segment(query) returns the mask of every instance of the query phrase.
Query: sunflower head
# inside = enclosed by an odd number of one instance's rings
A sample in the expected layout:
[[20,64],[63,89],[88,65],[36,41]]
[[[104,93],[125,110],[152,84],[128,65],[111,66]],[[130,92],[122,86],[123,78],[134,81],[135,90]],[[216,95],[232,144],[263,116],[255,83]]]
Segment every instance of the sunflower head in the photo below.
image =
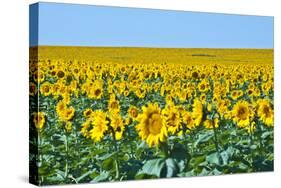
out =
[[56,111],[58,114],[62,114],[63,112],[67,107],[63,100],[59,102],[58,102],[56,107]]
[[120,109],[119,101],[118,100],[114,98],[110,98],[108,105],[108,111],[113,114],[115,113],[119,113]]
[[34,96],[37,92],[37,88],[36,84],[35,84],[32,82],[30,82],[29,85],[29,95]]
[[83,113],[84,117],[86,118],[90,118],[92,116],[93,112],[94,111],[90,108],[87,108]]
[[246,101],[240,100],[242,101],[237,102],[234,106],[232,111],[232,115],[233,119],[237,124],[239,127],[243,127],[244,128],[249,125],[253,117],[252,109],[251,108],[250,104]]
[[188,111],[184,111],[182,114],[182,120],[184,124],[185,124],[188,129],[190,129],[190,130],[195,128],[194,119],[193,121],[192,113]]
[[193,110],[192,115],[194,122],[195,126],[199,126],[202,120],[203,116],[203,106],[201,102],[197,99],[195,99],[195,100],[192,107]]
[[81,132],[81,133],[84,137],[89,138],[90,137],[90,133],[89,133],[91,126],[91,121],[88,120],[82,124],[82,128],[80,132]]
[[52,85],[48,82],[44,82],[40,87],[40,93],[44,96],[49,96],[52,92]]
[[165,116],[166,123],[168,131],[169,132],[173,134],[174,134],[180,129],[181,123],[180,113],[178,109],[174,104],[175,103],[168,103],[163,111],[163,115]]
[[198,86],[198,90],[201,92],[207,92],[209,89],[209,84],[207,80],[205,79],[199,83]]
[[105,133],[108,129],[108,125],[109,121],[108,122],[106,113],[100,110],[94,112],[92,125],[93,127],[89,132],[91,139],[95,142],[99,142],[104,137]]
[[33,118],[33,122],[36,128],[40,130],[41,129],[42,129],[45,123],[45,116],[44,112],[37,112],[39,113],[34,113]]
[[111,120],[111,124],[110,125],[113,129],[113,130],[112,134],[116,134],[114,136],[116,140],[120,140],[122,137],[123,133],[125,129],[124,122],[121,116],[119,115],[121,114],[113,114],[115,115],[111,115],[110,120]]
[[58,103],[56,107],[56,111],[58,115],[60,120],[64,121],[68,121],[72,119],[73,118],[75,113],[75,109],[72,107],[67,107],[67,105],[65,101],[66,100],[62,100],[59,102]]
[[150,148],[154,145],[157,146],[161,143],[159,142],[164,142],[167,136],[167,131],[165,119],[163,115],[161,114],[161,110],[158,104],[154,104],[150,103],[146,106],[142,106],[142,115],[141,113],[138,119],[139,119],[139,123],[136,127],[138,133],[142,140],[146,141]]
[[73,127],[73,126],[72,122],[68,121],[66,123],[65,121],[64,127],[66,131],[67,132],[71,132],[71,131]]
[[274,114],[272,106],[270,102],[268,102],[270,101],[266,99],[262,99],[257,102],[257,114],[259,118],[265,125],[269,126],[273,126]]
[[129,110],[128,108],[128,113],[131,118],[135,120],[136,120],[139,114],[137,107],[133,106],[130,106]]
[[44,72],[40,71],[35,71],[33,75],[33,79],[38,83],[40,83],[44,81],[45,77],[45,76]]
[[66,109],[65,110],[62,115],[61,118],[66,121],[68,121],[72,119],[74,115],[75,111],[76,110],[72,107],[70,107]]
[[93,84],[91,84],[88,94],[88,97],[92,99],[101,99],[101,98],[103,94],[103,82],[99,80],[95,80]]

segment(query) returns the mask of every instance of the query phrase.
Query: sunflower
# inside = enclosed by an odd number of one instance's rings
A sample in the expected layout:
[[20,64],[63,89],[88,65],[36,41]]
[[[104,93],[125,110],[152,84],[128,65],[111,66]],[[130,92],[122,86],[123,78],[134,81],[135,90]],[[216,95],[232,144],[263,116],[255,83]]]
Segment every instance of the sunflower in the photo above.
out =
[[62,99],[68,106],[70,104],[71,98],[70,93],[67,92],[65,93],[62,95],[61,95],[63,99]]
[[90,118],[92,116],[93,112],[94,111],[90,108],[87,108],[83,113],[84,117],[86,118]]
[[76,110],[72,107],[70,107],[66,109],[65,110],[61,117],[63,120],[67,121],[72,119],[74,115],[75,111]]
[[250,125],[251,120],[253,117],[253,113],[250,104],[246,101],[242,100],[242,101],[237,102],[234,106],[232,110],[232,115],[234,122],[236,122],[238,126],[244,128]]
[[37,92],[37,88],[36,84],[35,84],[32,82],[30,82],[29,85],[29,95],[34,96],[35,96]]
[[36,128],[38,129],[42,129],[45,123],[45,116],[44,112],[37,112],[39,113],[34,113],[33,118],[33,122]]
[[257,86],[254,90],[254,94],[253,95],[257,97],[259,97],[261,94],[261,92],[259,88]]
[[64,125],[66,132],[71,132],[73,126],[72,122],[68,121],[66,121]]
[[89,138],[90,136],[89,130],[91,127],[91,121],[88,120],[86,121],[82,124],[82,128],[80,132],[81,132],[81,133],[84,137]]
[[57,76],[60,80],[61,79],[65,77],[65,73],[64,70],[58,70],[57,72]]
[[220,116],[226,119],[229,119],[227,118],[229,113],[229,112],[228,108],[230,105],[231,104],[229,100],[227,99],[219,99],[216,104],[217,110]]
[[267,96],[269,91],[272,87],[272,84],[269,82],[264,82],[262,85],[262,90]]
[[135,126],[138,133],[142,140],[146,141],[150,148],[154,145],[157,146],[161,143],[159,142],[164,142],[167,136],[167,131],[165,119],[161,113],[161,109],[159,108],[158,104],[154,103],[154,104],[150,103],[146,106],[143,106],[142,109],[143,113],[139,115],[139,124]]
[[121,114],[113,114],[115,115],[111,115],[111,124],[110,124],[114,131],[113,134],[115,134],[114,136],[116,140],[120,140],[122,137],[123,133],[125,129],[125,127],[121,116],[119,115]]
[[93,116],[93,120],[92,125],[93,123],[93,128],[89,131],[90,137],[94,142],[99,142],[103,138],[105,133],[108,129],[108,125],[109,121],[107,119],[106,113],[100,110],[96,110],[98,111],[95,111]]
[[146,90],[142,89],[141,88],[143,88],[142,86],[140,89],[139,87],[135,92],[136,96],[141,99],[143,99],[144,98],[146,94]]
[[200,97],[199,98],[202,104],[206,104],[206,101],[207,97],[205,93],[201,93]]
[[270,104],[269,100],[265,99],[262,99],[257,102],[257,114],[260,120],[268,126],[273,126],[274,113],[272,107],[271,102]]
[[44,81],[45,77],[45,76],[44,72],[40,71],[36,71],[33,75],[33,79],[38,83],[40,83]]
[[208,81],[205,79],[199,83],[198,86],[198,90],[201,92],[208,92],[210,88]]
[[75,113],[75,109],[72,107],[70,107],[68,108],[65,102],[66,101],[61,100],[63,101],[58,102],[57,107],[56,105],[56,110],[60,120],[67,121],[71,120],[73,117]]
[[231,98],[234,100],[238,100],[236,99],[240,96],[238,96],[238,91],[237,90],[233,90],[232,92],[231,90]]
[[57,82],[53,84],[52,89],[52,95],[55,96],[53,97],[57,99],[59,94],[60,94],[59,89],[60,91],[60,83]]
[[170,103],[169,105],[168,103],[163,111],[163,115],[165,115],[166,123],[168,130],[170,133],[174,134],[180,129],[181,123],[180,113],[179,111],[174,104],[175,103]]
[[181,103],[182,102],[183,103],[187,100],[188,96],[188,91],[186,90],[181,90],[181,91],[178,96],[178,97]]
[[191,74],[192,78],[197,79],[199,78],[199,73],[196,71],[195,71]]
[[131,92],[127,89],[123,92],[124,96],[126,96],[127,97],[130,93]]
[[90,90],[89,94],[88,95],[89,98],[94,99],[100,99],[103,93],[103,91],[102,87],[98,86],[99,85],[94,85]]
[[49,96],[52,92],[52,86],[49,82],[45,82],[40,86],[40,90],[41,94],[45,96]]
[[114,97],[110,97],[108,104],[108,109],[109,113],[115,114],[113,113],[119,113],[120,109],[120,106],[118,100]]
[[128,113],[130,117],[134,120],[136,120],[139,114],[137,107],[133,106],[130,106],[129,110],[128,108]]
[[192,114],[192,115],[194,122],[195,126],[199,126],[202,120],[203,116],[203,106],[201,102],[197,99],[196,98],[192,106],[193,111]]
[[192,113],[188,111],[184,111],[182,114],[182,120],[185,125],[186,123],[186,127],[191,130],[192,129],[196,128],[195,127],[194,121],[192,117]]
[[56,110],[56,111],[58,115],[63,114],[63,113],[67,107],[64,101],[62,99],[61,101],[57,103]]
[[88,95],[89,98],[94,99],[101,99],[101,98],[103,94],[103,82],[99,80],[96,80],[90,87]]

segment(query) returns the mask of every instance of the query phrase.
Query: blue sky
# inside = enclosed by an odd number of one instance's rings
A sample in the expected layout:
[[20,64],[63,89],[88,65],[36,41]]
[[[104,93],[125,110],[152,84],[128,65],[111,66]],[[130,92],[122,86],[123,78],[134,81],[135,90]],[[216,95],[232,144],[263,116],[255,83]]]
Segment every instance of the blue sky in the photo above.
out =
[[247,16],[223,14],[206,13],[202,13],[182,11],[173,11],[135,8],[126,8],[86,5],[51,3],[40,2],[39,7],[38,20],[37,17],[38,4],[32,5],[30,9],[30,14],[35,16],[30,18],[30,46],[39,45],[81,46],[127,46],[150,47],[208,48],[273,48],[273,17],[259,16]]

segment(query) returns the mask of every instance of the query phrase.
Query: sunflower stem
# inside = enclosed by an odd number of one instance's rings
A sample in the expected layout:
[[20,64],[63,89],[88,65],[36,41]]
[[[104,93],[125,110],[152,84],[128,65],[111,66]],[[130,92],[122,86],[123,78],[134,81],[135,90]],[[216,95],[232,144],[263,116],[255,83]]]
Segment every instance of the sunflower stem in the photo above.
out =
[[220,164],[224,163],[223,162],[223,160],[220,154],[220,151],[217,137],[217,133],[214,123],[212,126],[214,134],[215,144],[217,154],[219,161]]
[[168,158],[169,156],[168,146],[166,142],[165,143],[161,143],[160,148],[164,154],[164,158]]
[[117,142],[114,129],[112,127],[112,134],[114,147],[115,153],[116,151],[115,158],[115,163],[116,173],[115,178],[118,179],[119,179],[120,174],[119,170],[119,166],[118,151]]
[[186,129],[186,124],[183,124],[182,127],[183,134],[184,140],[184,147],[187,153],[186,152],[187,156],[189,154],[188,139],[186,132],[187,128]]
[[[133,146],[131,139],[129,142],[130,144],[130,153],[132,159],[134,157]],[[131,134],[131,132],[130,127],[127,127],[127,130],[129,138],[133,138]]]
[[[41,138],[41,134],[42,136],[41,130],[39,130],[37,136],[37,144],[39,145],[37,145],[39,149],[37,150],[38,152],[37,151],[38,157],[38,158],[39,161],[37,161],[41,163],[42,161],[42,155],[40,155],[41,145],[41,140],[42,142]],[[44,181],[44,177],[42,175],[41,177],[39,173],[38,176],[38,178],[42,181],[38,183],[40,183],[40,184]]]
[[65,136],[65,148],[66,156],[65,171],[65,178],[69,177],[68,176],[68,138],[67,134],[63,135]]
[[[253,135],[251,130],[250,129],[249,135],[250,139],[249,146],[250,150],[252,150],[251,147],[253,144]],[[253,166],[254,161],[254,157],[253,153],[255,153],[251,151],[251,155],[252,161],[251,165],[254,170],[254,164]]]

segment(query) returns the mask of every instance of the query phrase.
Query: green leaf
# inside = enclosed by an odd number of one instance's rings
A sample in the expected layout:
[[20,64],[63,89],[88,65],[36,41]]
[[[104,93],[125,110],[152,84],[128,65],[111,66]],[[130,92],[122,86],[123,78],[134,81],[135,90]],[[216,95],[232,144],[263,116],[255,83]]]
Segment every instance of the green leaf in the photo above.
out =
[[208,142],[213,136],[213,132],[207,132],[204,134],[200,134],[197,140],[195,141],[194,146],[195,147],[197,147],[199,143],[200,144],[206,142]]
[[219,161],[218,154],[219,153],[215,152],[213,153],[212,153],[207,156],[206,157],[206,161],[211,164],[215,164],[219,165]]
[[105,159],[102,163],[102,168],[105,170],[110,170],[115,168],[115,160],[112,158],[109,158]]
[[199,166],[199,164],[205,161],[205,156],[203,155],[199,156],[193,156],[190,161],[190,165],[192,166],[196,166],[194,167]]
[[206,176],[210,174],[210,172],[204,168],[203,169],[200,174],[197,175],[199,176]]
[[102,172],[101,173],[101,174],[95,177],[90,183],[94,183],[101,182],[107,180],[109,176],[109,172],[105,171],[104,171]]
[[263,133],[262,132],[261,138],[264,139],[268,137],[269,136],[273,135],[273,131],[267,131]]
[[227,165],[230,157],[230,154],[227,150],[222,152],[221,151],[220,155],[222,159],[223,164]]
[[91,171],[89,171],[87,172],[80,176],[81,177],[76,178],[77,182],[79,182],[88,176],[89,176],[95,172],[97,170],[95,169]]
[[115,152],[111,153],[109,155],[109,153],[102,155],[96,158],[99,160],[103,160],[102,161],[113,157],[116,153],[117,152]]
[[162,159],[153,159],[146,162],[143,166],[141,170],[141,171],[138,172],[137,175],[138,176],[145,174],[148,175],[159,177],[161,176],[161,172],[165,164],[165,163],[164,159],[160,158]]
[[190,157],[187,152],[187,151],[183,145],[178,143],[177,143],[175,144],[174,144],[170,152],[170,156],[173,158],[177,159],[178,160],[183,160],[187,158],[191,158]]
[[166,168],[167,174],[166,172],[166,177],[175,177],[179,170],[178,165],[174,159],[170,158],[168,158],[168,160],[167,158],[165,162],[166,166]]

